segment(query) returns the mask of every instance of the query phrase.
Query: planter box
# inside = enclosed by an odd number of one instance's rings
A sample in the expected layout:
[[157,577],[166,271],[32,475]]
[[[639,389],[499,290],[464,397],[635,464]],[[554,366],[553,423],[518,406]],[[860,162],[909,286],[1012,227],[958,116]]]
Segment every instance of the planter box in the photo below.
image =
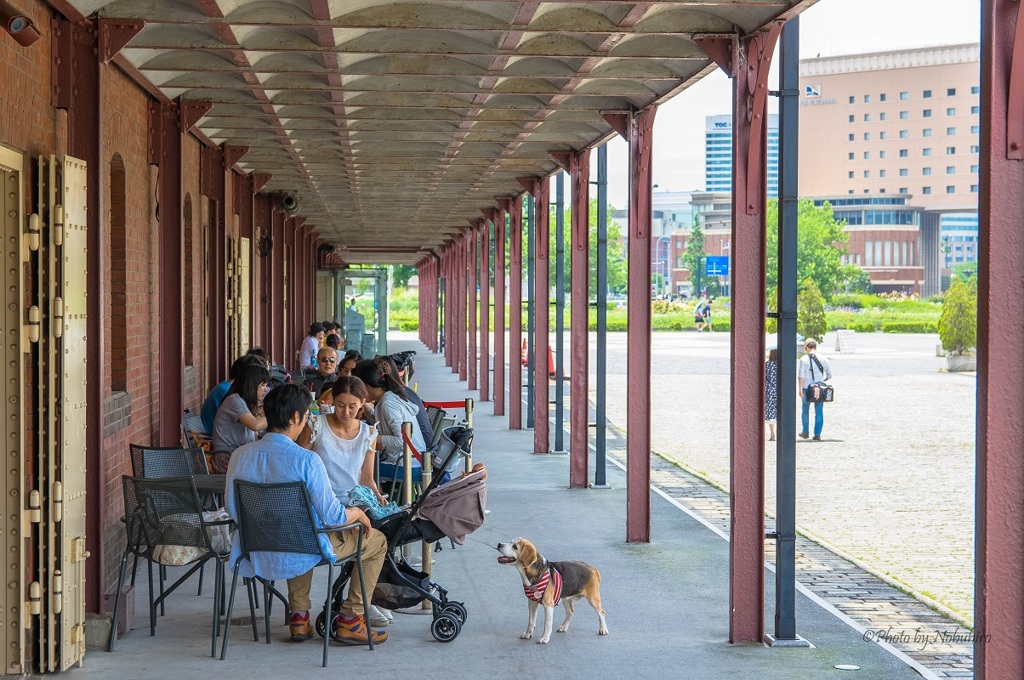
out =
[[947,354],[947,370],[951,372],[977,371],[977,361],[975,355],[961,355]]

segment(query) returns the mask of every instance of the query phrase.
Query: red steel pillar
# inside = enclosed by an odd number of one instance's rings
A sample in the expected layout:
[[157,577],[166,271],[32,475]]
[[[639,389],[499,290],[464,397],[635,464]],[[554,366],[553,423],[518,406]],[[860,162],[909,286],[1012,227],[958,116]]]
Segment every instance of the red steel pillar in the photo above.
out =
[[477,345],[478,313],[477,292],[480,273],[478,249],[479,222],[474,222],[467,235],[468,253],[468,302],[467,309],[469,320],[468,329],[467,362],[467,389],[472,390],[477,390]]
[[479,400],[485,402],[490,400],[490,334],[491,330],[490,317],[490,226],[494,211],[490,210],[486,219],[481,223],[480,234],[480,287],[479,324],[480,328],[479,349],[480,354],[479,363]]
[[459,377],[461,381],[468,381],[469,347],[468,339],[469,317],[468,311],[469,299],[469,290],[471,274],[470,253],[470,237],[464,233],[460,240],[459,263],[460,287],[460,297],[459,312],[461,319],[458,325],[459,337]]
[[1017,677],[1024,662],[1024,648],[1018,642],[1024,635],[1024,584],[1019,566],[1024,562],[1024,527],[1019,514],[1024,501],[1024,434],[1020,416],[1024,400],[1024,363],[1013,349],[1024,345],[1024,296],[1020,296],[1020,282],[1024,277],[1022,213],[1024,206],[1024,6],[1010,0],[982,0],[980,212],[979,288],[978,292],[976,482],[976,549],[974,670],[978,679]]
[[494,395],[493,415],[505,415],[505,377],[506,355],[505,322],[505,279],[506,275],[505,260],[506,215],[511,202],[504,199],[499,201],[500,209],[495,213],[494,228],[494,377],[493,385]]
[[549,205],[550,181],[548,177],[533,180],[532,193],[536,201],[536,206],[534,302],[535,306],[534,353],[534,454],[548,454],[551,450],[549,433],[550,389],[549,365],[550,343],[549,331],[550,297],[550,214]]
[[570,488],[586,488],[588,483],[589,425],[588,369],[589,349],[588,314],[589,310],[589,187],[590,149],[585,150],[569,155],[569,169],[572,193],[570,233],[571,274],[570,374],[572,378],[570,388]]
[[523,207],[522,196],[515,196],[510,203],[509,246],[509,288],[510,296],[509,321],[509,429],[522,429],[522,361],[521,357],[522,333],[522,212]]
[[603,114],[605,118],[617,132],[629,141],[629,180],[627,360],[630,368],[627,380],[627,542],[650,542],[650,477],[651,431],[650,409],[651,393],[651,193],[652,133],[656,107],[652,106],[635,114]]

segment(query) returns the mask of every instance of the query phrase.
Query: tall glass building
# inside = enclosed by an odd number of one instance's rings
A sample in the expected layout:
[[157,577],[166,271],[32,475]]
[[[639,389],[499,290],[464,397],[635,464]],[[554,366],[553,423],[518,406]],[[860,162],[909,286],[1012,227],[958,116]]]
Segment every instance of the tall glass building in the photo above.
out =
[[[730,193],[732,188],[732,120],[731,115],[706,116],[705,157],[706,191],[716,193]],[[768,114],[768,147],[767,176],[768,198],[778,198],[778,173],[779,131],[777,114]]]

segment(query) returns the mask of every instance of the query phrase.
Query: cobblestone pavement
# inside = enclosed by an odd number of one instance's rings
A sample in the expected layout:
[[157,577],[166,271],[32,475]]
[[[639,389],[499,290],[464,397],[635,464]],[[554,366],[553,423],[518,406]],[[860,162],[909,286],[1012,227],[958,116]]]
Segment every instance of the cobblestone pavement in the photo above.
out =
[[[826,406],[823,442],[798,441],[797,518],[799,529],[834,551],[802,538],[798,544],[798,580],[871,631],[885,631],[882,636],[943,677],[971,677],[972,649],[968,640],[943,641],[945,635],[965,635],[963,628],[841,557],[849,557],[886,580],[946,608],[959,621],[969,622],[973,606],[974,376],[942,373],[943,360],[935,356],[936,336],[858,335],[856,354],[831,353],[835,341],[830,334],[821,346],[833,365],[837,401]],[[725,490],[728,486],[728,334],[654,334],[653,345],[653,447],[664,460],[655,459],[652,481],[702,516],[725,528],[728,523],[728,496],[679,468],[685,468]],[[608,416],[613,425],[625,427],[625,334],[608,334]],[[766,512],[774,511],[774,448],[767,449]]]

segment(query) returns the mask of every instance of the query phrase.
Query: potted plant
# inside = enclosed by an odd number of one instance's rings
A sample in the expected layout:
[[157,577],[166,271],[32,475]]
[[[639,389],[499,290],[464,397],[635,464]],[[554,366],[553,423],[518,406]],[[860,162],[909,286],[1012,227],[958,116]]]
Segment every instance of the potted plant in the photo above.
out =
[[977,341],[976,296],[971,286],[955,277],[944,297],[943,308],[937,325],[942,346],[946,353],[948,371],[976,371],[976,356],[972,353]]

